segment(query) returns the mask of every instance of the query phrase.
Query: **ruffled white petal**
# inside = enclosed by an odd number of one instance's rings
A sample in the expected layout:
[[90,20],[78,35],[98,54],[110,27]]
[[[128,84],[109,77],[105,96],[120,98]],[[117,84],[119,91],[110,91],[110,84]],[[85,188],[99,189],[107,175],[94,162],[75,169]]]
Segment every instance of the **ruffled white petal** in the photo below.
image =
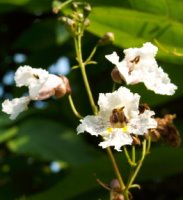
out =
[[156,128],[157,127],[157,123],[155,119],[153,117],[155,113],[154,112],[149,110],[145,110],[144,113],[140,114],[139,115],[138,117],[130,119],[130,121],[128,125],[130,130],[129,131],[134,134],[137,135],[145,135],[143,134],[148,133],[148,130],[152,128]]
[[100,134],[105,131],[107,127],[106,128],[106,124],[103,124],[103,122],[100,116],[86,116],[84,119],[80,120],[81,124],[77,127],[77,131],[78,135],[80,133],[86,132],[85,131],[91,134],[92,135],[98,136]]
[[116,52],[111,53],[113,54],[107,55],[105,56],[110,62],[116,65],[120,64],[119,63],[119,57]]
[[12,119],[12,120],[16,118],[20,113],[28,109],[28,105],[30,101],[30,97],[20,97],[22,98],[17,98],[10,100],[5,100],[2,104],[2,111],[10,115],[10,119]]
[[[139,114],[139,105],[140,95],[131,93],[130,90],[124,87],[120,87],[118,90],[113,92],[114,93],[99,94],[99,98],[98,103],[100,110],[98,116],[87,116],[79,122],[82,122],[77,128],[78,134],[86,131],[92,135],[98,136],[101,135],[104,141],[99,144],[102,148],[107,148],[105,147],[113,146],[117,151],[121,151],[121,147],[125,145],[131,145],[133,140],[131,134],[139,135],[143,135],[148,132],[150,128],[157,128],[157,121],[153,118],[154,112],[149,110],[145,110],[143,114]],[[118,108],[123,108],[124,115],[127,119],[126,124],[121,125],[121,127],[115,127],[115,123],[111,123],[110,118],[112,113],[115,108],[120,109]]]
[[16,85],[17,87],[28,86],[28,87],[34,85],[40,85],[44,83],[47,79],[48,77],[48,73],[47,71],[43,69],[33,68],[29,66],[20,66],[17,70],[15,74],[15,79]]
[[174,94],[177,87],[176,85],[172,84],[167,74],[163,71],[161,67],[158,67],[158,65],[155,59],[156,53],[157,55],[158,48],[149,42],[146,43],[142,45],[144,46],[140,48],[131,48],[124,50],[125,57],[124,58],[121,62],[119,62],[119,58],[115,52],[113,52],[113,54],[106,56],[107,59],[117,66],[118,69],[122,78],[126,81],[127,84],[136,84],[140,82],[143,82],[148,89],[153,91],[158,94],[167,95],[172,95]]
[[100,108],[101,115],[104,116],[109,116],[109,112],[110,114],[114,108],[119,108],[124,107],[124,112],[126,116],[127,117],[129,118],[135,115],[135,116],[138,115],[138,108],[140,96],[138,94],[134,94],[128,89],[124,87],[120,87],[120,88],[112,93],[105,93],[107,94],[100,93],[99,96],[98,104]]
[[102,134],[104,141],[99,143],[99,146],[103,147],[101,148],[106,148],[111,146],[115,146],[114,147],[117,151],[121,151],[121,147],[125,145],[131,145],[133,140],[131,136],[129,134],[125,133],[123,133],[121,129],[114,128],[116,129],[113,129],[112,133],[110,133],[106,132]]
[[[174,94],[176,89],[177,89],[177,86],[171,83],[169,78],[167,74],[165,73],[161,67],[157,67],[151,74],[151,76],[146,78],[145,76],[144,79],[144,83],[145,85],[148,89],[153,91],[158,94],[167,95],[172,95]],[[155,80],[157,81],[154,81]]]

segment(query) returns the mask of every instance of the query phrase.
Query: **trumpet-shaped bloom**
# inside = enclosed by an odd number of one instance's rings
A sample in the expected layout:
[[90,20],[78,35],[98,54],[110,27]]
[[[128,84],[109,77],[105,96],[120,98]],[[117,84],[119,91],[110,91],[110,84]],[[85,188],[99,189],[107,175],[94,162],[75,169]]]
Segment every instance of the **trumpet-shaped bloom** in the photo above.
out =
[[22,66],[20,67],[19,67],[15,74],[15,78],[16,86],[21,87],[23,86],[27,86],[29,89],[29,94],[32,100],[41,100],[46,99],[54,95],[57,89],[65,87],[65,83],[63,79],[53,74],[49,74],[46,70],[39,68],[40,69],[29,67],[31,66]]
[[99,98],[98,103],[100,110],[99,114],[96,116],[87,116],[79,122],[82,122],[77,128],[78,134],[86,131],[92,135],[99,136],[99,135],[103,137],[103,142],[100,142],[99,146],[103,148],[107,147],[112,146],[118,151],[120,151],[120,148],[125,145],[131,145],[133,141],[131,134],[139,135],[143,135],[148,132],[149,128],[157,128],[157,121],[153,118],[154,112],[150,110],[146,110],[141,114],[139,110],[139,105],[140,95],[131,93],[130,90],[124,87],[120,87],[116,92],[110,93],[103,94],[103,93],[99,94]]
[[28,103],[32,100],[42,100],[47,99],[54,95],[58,98],[59,98],[70,92],[70,88],[68,79],[66,77],[62,76],[57,76],[53,74],[49,74],[46,70],[42,69],[33,68],[29,66],[22,66],[17,69],[14,79],[15,77],[16,86],[18,87],[27,86],[29,90],[29,96],[27,97],[16,98],[10,101],[11,100],[5,100],[2,105],[3,106],[3,110],[2,111],[6,113],[11,115],[9,119],[15,119],[18,115],[21,112],[27,109],[27,107]]
[[135,84],[141,82],[143,82],[148,89],[153,91],[158,94],[169,95],[174,95],[176,88],[177,90],[177,86],[171,83],[169,78],[167,74],[165,73],[161,67],[159,67],[155,59],[156,53],[157,55],[158,48],[149,42],[143,45],[143,47],[139,48],[131,48],[124,50],[125,58],[121,61],[119,61],[119,57],[115,51],[111,55],[107,55],[106,58],[111,62],[116,65],[119,71],[121,78],[128,84]]
[[20,113],[28,109],[28,105],[31,99],[29,98],[31,97],[20,97],[22,98],[17,98],[10,100],[9,99],[5,100],[2,104],[2,111],[8,114],[10,114],[10,119],[12,119],[12,120],[16,118]]

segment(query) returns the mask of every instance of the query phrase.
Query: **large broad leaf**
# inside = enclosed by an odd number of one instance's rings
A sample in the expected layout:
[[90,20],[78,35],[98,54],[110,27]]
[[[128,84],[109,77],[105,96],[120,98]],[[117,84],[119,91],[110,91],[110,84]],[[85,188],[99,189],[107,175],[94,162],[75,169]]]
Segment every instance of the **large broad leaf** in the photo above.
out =
[[[179,97],[183,94],[183,89],[182,80],[181,73],[182,75],[181,69],[179,65],[183,63],[183,57],[179,53],[183,52],[183,19],[182,15],[176,15],[177,10],[175,5],[177,4],[178,12],[183,12],[183,2],[170,0],[166,1],[145,1],[147,0],[139,1],[128,1],[126,0],[118,7],[119,1],[110,3],[108,2],[111,6],[108,5],[102,6],[94,0],[94,7],[91,14],[91,25],[88,30],[93,33],[101,37],[107,32],[114,32],[115,36],[115,44],[120,47],[125,48],[140,46],[145,42],[150,41],[154,43],[160,47],[157,57],[161,61],[163,61],[163,69],[169,74],[172,81],[174,83],[178,86],[178,90],[176,91],[176,95],[170,96],[166,96],[154,95],[154,93],[146,90],[142,84],[135,87],[135,91],[139,93],[143,96],[143,101],[150,102],[147,100],[151,99],[150,105],[155,106],[167,102]],[[108,53],[112,53],[113,49]],[[169,65],[166,63],[170,63]]]
[[[91,190],[95,190],[98,186],[96,181],[96,177],[103,181],[107,183],[115,177],[114,173],[112,170],[111,163],[107,157],[102,157],[99,159],[92,163],[75,169],[59,183],[51,189],[45,192],[40,194],[34,195],[27,200],[50,200],[53,196],[58,197],[62,199],[76,199],[80,195]],[[183,149],[159,148],[155,148],[152,152],[145,161],[145,162],[138,176],[138,181],[146,181],[154,179],[161,178],[182,172],[183,161],[182,157]],[[118,153],[118,158],[121,162],[120,163],[120,168],[123,175],[126,179],[127,174],[127,170],[128,166],[126,162],[122,161],[121,157]],[[101,197],[100,191],[98,191],[98,198]],[[105,190],[102,187],[101,190]]]
[[[179,53],[179,51],[183,53],[182,43],[183,29],[183,17],[181,14],[183,11],[183,2],[178,0],[166,0],[168,1],[160,0],[151,1],[145,0],[140,1],[136,0],[128,0],[120,1],[118,0],[114,2],[107,0],[107,4],[102,6],[102,1],[90,1],[95,6],[92,11],[91,16],[92,23],[89,31],[101,36],[106,32],[111,31],[115,33],[116,38],[115,43],[119,46],[126,48],[138,45],[140,45],[144,42],[157,40],[166,48],[171,51],[173,51],[175,47]],[[174,56],[170,53],[169,55],[165,54],[163,50],[159,55],[159,59],[167,58],[165,59],[173,63],[177,63],[181,64],[183,61],[182,55],[181,57]]]
[[45,160],[61,160],[73,165],[79,165],[83,163],[91,161],[98,153],[88,145],[84,142],[82,136],[78,136],[73,130],[58,123],[49,120],[39,119],[35,120],[28,120],[20,125],[17,134],[17,138],[14,139],[8,142],[8,147],[13,151],[17,153],[24,154],[33,155]]
[[31,0],[0,0],[0,4],[7,4],[18,5],[22,5],[27,3]]

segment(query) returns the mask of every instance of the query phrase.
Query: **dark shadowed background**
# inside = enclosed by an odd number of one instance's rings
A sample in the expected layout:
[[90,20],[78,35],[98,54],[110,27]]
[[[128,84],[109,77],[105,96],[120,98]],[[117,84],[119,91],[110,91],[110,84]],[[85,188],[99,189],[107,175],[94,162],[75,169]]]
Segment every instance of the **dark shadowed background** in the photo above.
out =
[[[66,97],[59,100],[51,99],[41,102],[32,102],[28,111],[24,112],[16,120],[11,121],[6,114],[0,112],[0,199],[5,200],[54,200],[109,199],[108,191],[103,188],[96,182],[96,178],[107,184],[114,178],[111,164],[104,151],[97,146],[99,139],[85,134],[77,136],[75,130],[79,122],[73,114]],[[157,113],[156,117],[161,117],[165,114],[169,113],[178,115],[175,122],[182,136],[183,129],[183,33],[183,0],[155,0],[151,1],[145,0],[114,0],[89,0],[93,8],[90,16],[91,24],[85,34],[83,41],[83,53],[85,59],[101,36],[110,31],[116,35],[114,45],[101,46],[94,57],[98,64],[88,66],[87,70],[95,100],[97,101],[99,92],[110,92],[113,84],[110,75],[113,66],[105,59],[105,55],[116,51],[123,57],[123,48],[140,46],[148,40],[159,47],[157,58],[159,63],[178,87],[175,96],[162,96],[146,90],[142,84],[130,88],[142,95],[141,102],[148,102]],[[16,88],[13,79],[15,70],[21,65],[28,65],[39,68],[44,68],[53,73],[66,75],[70,80],[73,98],[79,111],[84,115],[91,114],[91,112],[79,69],[70,70],[76,64],[73,40],[61,22],[57,20],[58,16],[52,13],[52,0],[0,0],[0,101],[9,98],[20,97],[27,92],[26,88]],[[134,189],[134,200],[170,200],[183,200],[183,146],[175,149],[160,142],[153,145],[151,154],[147,158],[137,180],[143,188],[139,191]],[[116,154],[123,175],[127,174],[127,164],[122,153]]]

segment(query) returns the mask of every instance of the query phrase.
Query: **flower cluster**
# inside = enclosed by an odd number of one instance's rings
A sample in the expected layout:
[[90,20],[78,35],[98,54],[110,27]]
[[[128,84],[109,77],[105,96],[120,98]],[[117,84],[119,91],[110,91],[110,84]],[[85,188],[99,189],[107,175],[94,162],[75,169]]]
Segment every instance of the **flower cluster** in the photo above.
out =
[[113,145],[116,150],[120,151],[121,146],[126,145],[131,145],[133,141],[132,135],[143,135],[148,132],[149,128],[157,128],[157,121],[153,118],[154,112],[150,110],[145,110],[141,113],[139,109],[139,105],[140,95],[131,93],[130,90],[124,87],[120,87],[117,91],[113,92],[114,93],[99,94],[99,98],[98,103],[100,110],[99,114],[96,116],[87,116],[81,120],[81,124],[77,128],[77,132],[80,133],[86,131],[92,135],[99,136],[99,135],[103,137],[104,141],[98,145],[105,148]]
[[[103,141],[98,144],[103,148],[106,148],[113,145],[117,151],[121,151],[121,147],[125,145],[131,145],[135,143],[135,138],[137,142],[138,137],[152,133],[152,130],[155,134],[158,125],[157,121],[154,117],[155,113],[147,106],[143,106],[139,103],[140,97],[138,94],[134,94],[128,89],[121,86],[119,89],[111,93],[105,93],[107,94],[100,93],[98,102],[99,110],[98,115],[89,115],[80,120],[80,124],[77,128],[77,133],[87,132],[93,135],[102,137]],[[172,95],[178,87],[171,83],[169,77],[157,63],[155,59],[157,51],[157,47],[156,47],[150,43],[145,43],[142,48],[132,48],[124,50],[125,57],[121,62],[116,52],[106,56],[107,59],[116,65],[112,73],[114,79],[118,82],[124,81],[128,84],[135,84],[143,82],[148,89],[152,90],[156,93],[161,94]],[[24,67],[19,67],[15,74],[15,82],[17,87],[27,86],[29,91],[29,96],[18,98],[11,100],[5,100],[2,105],[3,109],[2,110],[10,115],[10,119],[15,119],[19,113],[27,109],[28,105],[31,100],[43,100],[53,96],[59,98],[70,92],[69,80],[63,76],[57,76],[53,74],[49,74],[46,70],[42,69],[33,68],[29,66],[22,66]]]
[[17,70],[15,74],[15,82],[17,87],[27,86],[29,90],[29,96],[18,98],[17,98],[10,100],[5,100],[2,104],[2,111],[8,114],[10,114],[10,119],[15,119],[19,114],[20,113],[28,108],[28,105],[31,100],[42,100],[50,98],[51,96],[55,96],[59,98],[63,96],[67,93],[70,93],[70,89],[69,82],[67,78],[63,76],[57,76],[53,74],[49,74],[46,70],[39,68],[33,68],[29,66],[22,66],[17,69]]
[[[124,52],[125,56],[123,60],[119,62],[119,57],[115,51],[111,55],[107,55],[106,58],[111,62],[116,65],[117,69],[119,73],[119,77],[122,81],[123,80],[128,84],[136,84],[142,82],[143,82],[148,89],[153,91],[158,94],[167,95],[174,95],[176,88],[177,90],[177,86],[171,83],[169,78],[167,74],[165,73],[161,67],[159,67],[155,59],[156,53],[157,55],[158,48],[149,42],[143,45],[143,47],[139,48],[133,48],[125,49]],[[116,67],[115,70],[115,75],[116,73]]]
[[[120,87],[118,90],[111,93],[103,94],[99,94],[99,98],[98,103],[100,112],[95,116],[87,116],[81,120],[81,124],[77,128],[78,134],[86,131],[92,135],[98,136],[102,136],[103,140],[98,146],[105,148],[112,146],[118,151],[120,151],[122,146],[127,145],[132,145],[134,142],[134,138],[138,138],[138,135],[146,135],[150,133],[150,130],[156,130],[157,126],[157,122],[153,117],[155,113],[146,106],[141,106],[139,103],[140,95],[131,93],[130,90],[124,87]],[[157,63],[155,59],[158,48],[149,42],[144,44],[142,48],[132,48],[124,50],[125,58],[120,62],[118,56],[115,51],[111,55],[107,55],[106,58],[114,64],[116,65],[112,73],[113,80],[119,83],[124,81],[128,84],[135,84],[143,82],[148,89],[153,90],[156,94],[172,95],[178,87],[171,83],[169,77]]]

